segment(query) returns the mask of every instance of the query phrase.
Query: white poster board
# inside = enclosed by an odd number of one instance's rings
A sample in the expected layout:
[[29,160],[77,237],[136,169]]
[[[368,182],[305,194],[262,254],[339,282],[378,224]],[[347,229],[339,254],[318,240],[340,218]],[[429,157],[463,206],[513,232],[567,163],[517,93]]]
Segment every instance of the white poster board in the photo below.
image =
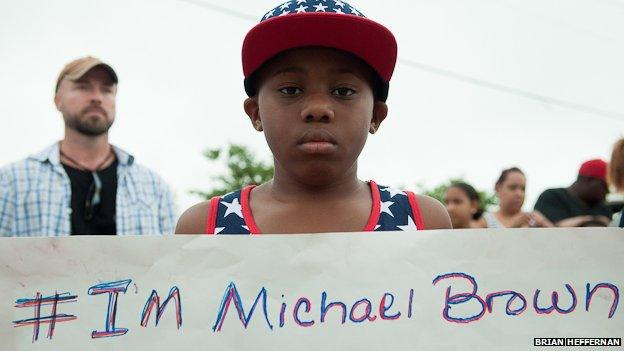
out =
[[[624,333],[624,307],[619,305],[619,295],[624,293],[624,231],[617,229],[524,229],[516,230],[466,230],[413,233],[369,233],[308,235],[22,238],[0,238],[0,350],[417,350],[519,350],[540,349],[535,338],[621,338]],[[615,350],[623,347],[594,347],[585,350]]]

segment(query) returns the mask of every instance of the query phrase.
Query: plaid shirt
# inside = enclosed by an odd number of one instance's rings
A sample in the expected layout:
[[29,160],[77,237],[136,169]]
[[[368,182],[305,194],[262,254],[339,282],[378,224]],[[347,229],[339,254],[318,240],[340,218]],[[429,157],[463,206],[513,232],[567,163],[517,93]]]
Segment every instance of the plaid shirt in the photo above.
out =
[[[56,143],[39,153],[0,169],[0,236],[64,236],[71,234],[71,186],[69,178],[60,162],[59,144]],[[134,157],[120,149],[113,147],[118,160],[118,180],[116,210],[116,219],[117,235],[158,234],[172,234],[175,223],[175,211],[172,197],[168,187],[156,173],[135,163]]]

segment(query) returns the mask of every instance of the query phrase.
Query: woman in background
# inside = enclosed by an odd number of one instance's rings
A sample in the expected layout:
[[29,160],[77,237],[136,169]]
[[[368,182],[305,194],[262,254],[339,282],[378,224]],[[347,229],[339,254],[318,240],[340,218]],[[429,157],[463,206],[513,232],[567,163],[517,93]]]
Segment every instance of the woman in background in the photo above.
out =
[[480,224],[488,228],[516,228],[539,227],[551,227],[555,226],[538,211],[530,212],[523,212],[522,208],[525,198],[526,178],[523,172],[517,167],[513,167],[508,169],[503,170],[495,185],[496,194],[499,200],[499,210],[495,212],[485,212],[482,217]]
[[451,219],[452,224],[454,229],[477,228],[482,228],[483,226],[478,222],[484,210],[482,209],[479,196],[476,190],[470,185],[466,183],[460,182],[451,185],[446,191],[444,195],[444,202]]

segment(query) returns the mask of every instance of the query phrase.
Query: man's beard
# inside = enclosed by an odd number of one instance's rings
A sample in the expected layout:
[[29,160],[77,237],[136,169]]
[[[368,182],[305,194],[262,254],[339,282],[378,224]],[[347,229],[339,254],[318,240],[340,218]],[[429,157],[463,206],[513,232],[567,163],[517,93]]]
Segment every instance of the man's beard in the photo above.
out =
[[[75,116],[67,113],[63,114],[66,126],[75,130],[84,135],[91,136],[99,136],[108,132],[113,123],[113,120],[109,120],[107,112],[100,108],[88,107]],[[91,115],[93,109],[97,109],[104,114],[104,119],[100,116],[96,117],[89,116]]]

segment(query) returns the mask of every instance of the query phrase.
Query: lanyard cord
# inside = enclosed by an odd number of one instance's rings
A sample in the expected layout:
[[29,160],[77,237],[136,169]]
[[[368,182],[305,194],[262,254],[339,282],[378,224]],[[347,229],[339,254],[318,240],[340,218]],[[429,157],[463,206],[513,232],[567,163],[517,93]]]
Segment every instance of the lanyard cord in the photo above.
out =
[[[92,171],[74,159],[67,155],[59,148],[60,155],[78,167],[79,170],[87,172],[91,172],[93,179],[93,194],[91,199],[87,199],[87,207],[91,208],[101,203],[101,199],[102,181],[97,173],[111,158],[111,156],[114,157],[114,154],[110,148],[109,153],[100,164],[98,164]],[[92,214],[88,217],[91,218]]]
[[61,156],[68,160],[75,165],[79,167],[77,168],[82,171],[89,171],[93,173],[101,170],[104,165],[110,160],[111,156],[114,156],[114,154],[109,148],[109,152],[108,154],[101,163],[97,165],[94,169],[90,169],[86,167],[79,162],[69,156],[59,149],[60,153]]

